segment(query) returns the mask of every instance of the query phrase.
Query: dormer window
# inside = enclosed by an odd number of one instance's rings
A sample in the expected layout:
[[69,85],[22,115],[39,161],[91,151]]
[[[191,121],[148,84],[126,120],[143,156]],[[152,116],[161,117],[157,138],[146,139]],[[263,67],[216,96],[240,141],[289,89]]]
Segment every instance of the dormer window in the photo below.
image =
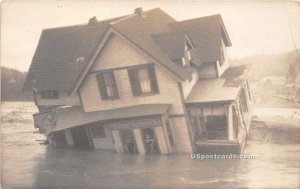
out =
[[183,66],[190,65],[191,59],[190,51],[186,51],[183,58],[182,59],[182,64]]
[[192,48],[192,47],[188,39],[186,39],[185,46],[184,58],[183,56],[182,61],[183,66],[191,64],[190,63],[191,59],[191,55],[190,51]]

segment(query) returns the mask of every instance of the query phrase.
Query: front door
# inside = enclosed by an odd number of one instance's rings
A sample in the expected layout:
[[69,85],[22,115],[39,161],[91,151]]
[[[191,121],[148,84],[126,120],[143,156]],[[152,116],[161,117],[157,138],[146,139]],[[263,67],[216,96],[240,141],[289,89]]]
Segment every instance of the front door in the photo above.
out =
[[83,149],[87,149],[90,148],[89,141],[86,131],[84,126],[77,126],[79,127],[75,127],[71,129],[72,137],[73,137],[74,145],[75,147]]
[[125,153],[135,154],[138,153],[136,142],[134,137],[133,132],[131,129],[126,129],[128,130],[120,130],[120,134],[123,146],[124,152]]
[[159,150],[156,136],[155,135],[153,128],[144,128],[146,129],[142,129],[142,133],[143,141],[145,149],[145,153],[148,154],[155,154],[159,153]]

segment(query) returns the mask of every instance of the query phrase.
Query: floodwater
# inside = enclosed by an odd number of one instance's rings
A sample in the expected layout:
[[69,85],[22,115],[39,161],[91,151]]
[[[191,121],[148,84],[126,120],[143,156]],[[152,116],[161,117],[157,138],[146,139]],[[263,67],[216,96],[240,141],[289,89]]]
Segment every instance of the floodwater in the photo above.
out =
[[[137,155],[122,155],[109,151],[95,150],[55,149],[48,146],[39,144],[39,140],[45,139],[33,126],[32,113],[37,111],[32,103],[16,102],[3,102],[1,108],[1,117],[6,115],[1,124],[2,155],[1,162],[1,178],[3,188],[23,188],[56,189],[122,188],[222,188],[232,189],[237,188],[241,189],[272,188],[299,188],[300,174],[300,154],[299,141],[282,144],[279,136],[279,141],[265,140],[271,130],[264,130],[263,137],[251,137],[246,146],[245,154],[255,155],[255,159],[227,160],[208,160],[192,159],[191,154],[169,155],[153,155],[149,156]],[[21,107],[13,114],[5,115],[11,111],[17,109]]]

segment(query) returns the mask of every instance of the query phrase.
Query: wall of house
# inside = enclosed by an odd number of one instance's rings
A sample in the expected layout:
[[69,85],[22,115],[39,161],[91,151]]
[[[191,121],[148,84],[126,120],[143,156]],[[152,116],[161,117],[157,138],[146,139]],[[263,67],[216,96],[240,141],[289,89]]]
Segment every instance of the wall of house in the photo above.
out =
[[253,106],[252,97],[251,91],[248,84],[248,79],[243,86],[244,89],[246,94],[245,93],[248,108],[248,112],[245,116],[247,125],[247,131],[251,130],[250,129],[250,126],[252,119]]
[[42,98],[40,93],[36,93],[36,101],[38,106],[54,106],[61,105],[76,106],[81,105],[80,100],[78,95],[70,96],[68,95],[68,91],[58,91],[59,93],[59,98],[57,99],[44,99]]
[[[250,126],[252,119],[252,113],[253,109],[252,104],[252,99],[249,95],[247,84],[247,80],[242,86],[237,100],[237,108],[240,110],[242,118],[248,131],[250,130]],[[244,91],[245,93],[245,95],[247,106],[248,111],[243,113],[241,105],[239,102],[240,100],[238,99],[243,98],[242,92]],[[243,89],[245,90],[242,90]],[[251,92],[250,93],[251,95]]]
[[219,60],[217,63],[217,67],[218,77],[221,77],[222,75],[225,71],[227,69],[230,67],[229,62],[227,51],[227,49],[223,41],[222,39],[222,46],[224,57],[224,61],[222,66],[220,66]]
[[183,91],[184,99],[186,99],[190,93],[197,82],[199,78],[199,74],[198,74],[197,70],[195,70],[192,75],[192,79],[190,80],[186,80],[183,82],[182,83],[182,87]]
[[209,62],[207,63],[203,63],[198,70],[199,76],[199,78],[217,78],[216,62]]
[[109,128],[108,125],[103,125],[104,130],[105,134],[105,137],[99,138],[94,138],[93,135],[92,131],[89,128],[89,131],[91,134],[95,150],[96,149],[101,149],[114,150],[115,148],[113,141],[112,132]]
[[[183,115],[184,111],[178,84],[173,75],[172,75],[163,67],[159,65],[155,65],[155,69],[159,92],[158,94],[145,96],[133,96],[132,93],[130,83],[128,76],[127,69],[122,69],[131,66],[135,66],[150,63],[153,61],[141,51],[137,49],[124,39],[118,36],[112,35],[92,68],[92,72],[88,74],[80,89],[79,89],[84,109],[87,112],[117,108],[143,104],[155,104],[160,103],[171,104],[170,114],[178,114]],[[115,69],[114,72],[117,88],[118,86],[119,99],[104,101],[101,99],[96,79],[97,71],[106,70],[109,69]],[[184,116],[181,116],[170,120],[174,135],[174,139],[178,152],[191,152],[191,144],[189,138],[187,124]]]

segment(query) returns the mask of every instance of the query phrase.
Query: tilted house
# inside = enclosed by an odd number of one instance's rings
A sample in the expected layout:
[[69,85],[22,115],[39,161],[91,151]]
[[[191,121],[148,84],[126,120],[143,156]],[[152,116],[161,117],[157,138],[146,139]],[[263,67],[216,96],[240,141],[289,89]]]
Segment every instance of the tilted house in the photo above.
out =
[[144,154],[151,153],[189,153],[194,151],[207,152],[221,152],[228,149],[238,153],[242,150],[251,119],[251,94],[247,80],[248,66],[231,67],[228,61],[226,49],[231,43],[224,24],[220,15],[204,17],[178,22],[158,8],[147,11],[137,8],[131,15],[100,21],[95,18],[90,19],[88,24],[43,30],[24,85],[24,90],[32,90],[39,113],[34,114],[35,126],[48,136],[53,145],[65,145],[77,147],[114,150],[119,153],[127,152]]

